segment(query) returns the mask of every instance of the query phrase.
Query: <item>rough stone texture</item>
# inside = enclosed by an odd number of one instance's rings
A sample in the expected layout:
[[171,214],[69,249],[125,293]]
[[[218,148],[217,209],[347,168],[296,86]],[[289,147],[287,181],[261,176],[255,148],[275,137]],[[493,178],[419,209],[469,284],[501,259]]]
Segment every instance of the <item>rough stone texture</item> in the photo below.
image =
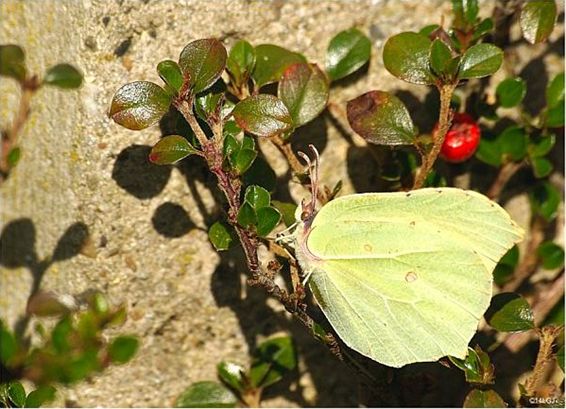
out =
[[[128,323],[120,331],[139,335],[144,343],[135,360],[126,366],[113,368],[101,376],[63,392],[60,404],[115,407],[144,406],[168,406],[185,387],[195,381],[215,378],[216,364],[221,359],[247,363],[248,351],[260,338],[281,330],[294,335],[302,361],[298,383],[285,383],[269,393],[265,403],[270,406],[356,406],[354,377],[273,303],[256,290],[247,291],[241,284],[244,271],[236,250],[219,256],[207,241],[206,226],[218,214],[211,183],[194,160],[181,168],[159,168],[146,164],[147,148],[158,140],[161,130],[156,126],[140,132],[126,131],[105,117],[113,93],[122,84],[136,80],[158,80],[154,65],[165,58],[176,59],[185,43],[203,37],[220,37],[228,48],[239,37],[256,44],[270,42],[304,53],[309,59],[323,64],[327,43],[336,32],[356,25],[371,36],[374,47],[369,73],[355,81],[345,81],[333,90],[332,99],[340,103],[370,89],[419,89],[396,80],[384,71],[380,52],[384,39],[393,34],[438,21],[449,9],[449,2],[439,0],[296,1],[196,0],[174,1],[45,0],[29,1],[3,0],[0,4],[0,43],[17,43],[26,49],[29,68],[37,73],[58,62],[74,62],[85,74],[85,84],[81,90],[66,92],[46,87],[34,98],[32,115],[21,136],[23,159],[2,188],[2,230],[16,240],[12,265],[0,267],[0,314],[12,326],[23,311],[34,277],[43,272],[29,260],[49,258],[66,229],[74,224],[74,232],[88,229],[91,245],[85,253],[50,265],[42,276],[41,287],[59,292],[76,294],[89,289],[101,289],[116,302],[126,302],[130,311]],[[348,164],[368,157],[360,149],[353,147],[331,126],[319,119],[302,131],[300,145],[313,141],[323,151],[322,177],[329,186],[343,178],[345,193],[364,189],[371,176],[366,169],[348,169]],[[19,94],[14,82],[2,79],[0,83],[0,121],[4,124],[11,120]],[[261,147],[275,162],[278,174],[286,172],[283,160],[269,145]],[[351,185],[349,175],[361,177],[360,185]],[[292,194],[297,200],[305,193],[292,186]]]

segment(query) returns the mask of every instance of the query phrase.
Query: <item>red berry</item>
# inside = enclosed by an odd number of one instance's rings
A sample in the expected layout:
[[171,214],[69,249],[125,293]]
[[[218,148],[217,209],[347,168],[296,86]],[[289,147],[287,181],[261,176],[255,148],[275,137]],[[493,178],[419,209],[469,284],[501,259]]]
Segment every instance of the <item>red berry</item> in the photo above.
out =
[[458,163],[468,160],[476,151],[480,141],[480,128],[473,118],[468,113],[455,113],[453,119],[452,124],[446,135],[441,149],[440,156],[445,160],[452,163]]

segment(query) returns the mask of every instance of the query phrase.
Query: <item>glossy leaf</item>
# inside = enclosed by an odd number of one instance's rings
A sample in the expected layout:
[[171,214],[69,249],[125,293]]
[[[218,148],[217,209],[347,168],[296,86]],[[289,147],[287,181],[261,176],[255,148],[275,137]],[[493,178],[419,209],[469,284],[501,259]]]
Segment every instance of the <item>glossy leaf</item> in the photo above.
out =
[[52,85],[60,88],[67,89],[73,89],[78,88],[82,85],[83,77],[81,73],[73,66],[69,64],[58,64],[48,69],[43,80],[43,84]]
[[23,386],[20,382],[14,381],[8,385],[7,390],[7,394],[9,398],[15,407],[20,408],[25,407],[26,398],[26,394],[25,390]]
[[256,63],[252,75],[258,89],[267,84],[279,81],[285,70],[291,65],[297,63],[307,63],[305,57],[299,54],[278,46],[270,44],[262,44],[255,47],[256,55]]
[[233,110],[233,114],[238,126],[248,132],[257,136],[266,137],[282,133],[288,130],[292,127],[292,118],[286,106],[281,100],[274,96],[266,94],[259,94],[248,98],[239,102]]
[[553,30],[556,18],[557,11],[555,1],[553,0],[531,0],[525,2],[523,5],[520,16],[520,25],[525,39],[532,44],[543,42],[549,37]]
[[530,162],[533,170],[533,172],[536,178],[544,178],[551,174],[554,168],[552,163],[547,159],[543,157],[539,157],[535,158],[532,158]]
[[227,68],[234,79],[235,83],[239,86],[247,81],[256,64],[256,53],[254,47],[248,42],[244,40],[239,40],[231,48],[227,61]]
[[388,71],[396,77],[411,83],[420,84],[432,84],[435,80],[434,76],[430,70],[429,59],[429,54],[431,45],[431,41],[424,35],[412,32],[403,32],[388,39],[384,46],[383,53],[383,59],[385,67]]
[[111,342],[108,348],[108,352],[110,360],[114,363],[121,364],[126,363],[131,360],[137,351],[139,347],[139,342],[136,337],[130,336],[118,336]]
[[432,43],[430,51],[430,65],[432,69],[437,75],[441,75],[446,74],[449,70],[450,64],[452,60],[452,54],[449,47],[440,39],[435,39]]
[[41,386],[33,391],[29,393],[26,399],[25,406],[27,408],[38,408],[45,404],[54,400],[56,393],[56,389],[52,386]]
[[495,391],[490,389],[486,390],[478,389],[472,389],[468,394],[465,399],[463,406],[465,408],[506,408],[507,406],[503,400]]
[[498,137],[498,143],[500,146],[501,153],[514,161],[518,161],[522,159],[526,156],[527,152],[528,137],[524,129],[516,126],[512,126],[504,130]]
[[472,38],[472,42],[475,42],[480,39],[480,38],[493,31],[494,27],[494,23],[492,19],[491,18],[488,18],[484,19],[475,26],[475,29]]
[[329,87],[327,79],[324,73],[314,64],[309,64],[299,63],[290,66],[286,69],[278,85],[278,97],[281,99],[288,109],[295,127],[301,126],[309,122],[318,116],[325,108],[328,100],[329,92]]
[[178,94],[184,82],[183,75],[179,66],[175,61],[169,60],[165,60],[160,62],[157,66],[157,71],[161,79],[169,86],[171,90]]
[[331,80],[334,81],[345,77],[353,73],[359,69],[370,60],[371,52],[371,43],[368,37],[356,28],[352,28],[339,33],[330,41],[326,56],[326,71]]
[[460,64],[460,69],[457,77],[461,79],[480,78],[493,74],[499,70],[503,60],[503,51],[497,47],[491,44],[482,43],[471,46],[463,55]]
[[25,81],[26,76],[25,55],[23,49],[17,45],[10,44],[6,45],[0,45],[0,75],[11,77],[21,82]]
[[564,249],[560,246],[556,244],[551,241],[542,242],[539,246],[537,250],[537,254],[540,258],[542,260],[542,264],[545,269],[552,269],[561,268],[564,264]]
[[263,207],[257,210],[257,224],[256,229],[257,233],[260,237],[264,237],[268,235],[279,223],[281,219],[281,214],[276,208],[272,207]]
[[297,205],[293,203],[287,203],[275,200],[272,200],[272,205],[279,210],[280,214],[281,213],[284,224],[288,227],[292,225],[296,222],[295,218],[295,214],[297,207]]
[[264,207],[268,207],[270,204],[270,193],[265,189],[259,186],[253,185],[247,187],[245,194],[245,201],[249,203],[255,210],[257,210]]
[[532,210],[535,214],[542,216],[545,220],[550,221],[556,217],[559,205],[561,201],[561,196],[556,187],[547,181],[545,181],[535,186],[531,191],[529,196],[531,204]]
[[16,339],[12,333],[4,325],[0,320],[0,362],[5,364],[5,363],[9,362],[12,357],[16,354],[18,347]]
[[221,384],[211,381],[202,381],[193,384],[184,391],[175,401],[175,407],[180,408],[224,408],[235,407],[237,403],[237,398],[228,388]]
[[527,301],[518,294],[514,293],[501,293],[496,295],[492,298],[490,306],[486,312],[485,317],[489,325],[499,331],[508,332],[526,331],[534,328],[534,321],[532,309]]
[[149,155],[150,162],[160,165],[164,165],[173,164],[181,160],[190,155],[198,152],[184,137],[177,135],[170,135],[162,138],[152,149]]
[[554,77],[547,86],[546,91],[546,100],[548,108],[552,108],[556,106],[561,102],[563,103],[565,97],[564,84],[564,80],[565,76],[564,71]]
[[221,75],[226,65],[227,55],[226,50],[220,41],[213,39],[200,39],[189,43],[182,51],[179,58],[179,65],[184,74],[189,76],[189,80],[193,93],[197,94],[212,86]]
[[266,387],[277,382],[289,371],[294,369],[297,364],[297,359],[294,345],[290,337],[285,336],[270,339],[260,344],[254,354],[251,368],[249,373],[251,384],[256,387]]
[[511,278],[518,263],[519,259],[519,251],[518,246],[515,245],[503,256],[497,265],[493,273],[494,278],[494,282],[499,286],[501,286]]
[[163,89],[156,84],[145,81],[137,81],[123,86],[117,91],[112,100],[109,116],[117,123],[129,129],[136,130],[140,130],[148,127],[156,123],[169,109],[171,101],[171,96]]
[[223,222],[217,221],[209,228],[208,235],[209,239],[217,251],[228,250],[234,239],[231,227]]
[[239,150],[234,160],[233,164],[239,175],[243,174],[251,167],[257,156],[257,152],[253,149],[248,149],[244,148]]
[[386,92],[380,91],[371,91],[352,100],[347,103],[347,114],[348,120],[353,130],[369,142],[382,145],[408,145],[414,143],[417,131],[414,126],[407,110],[403,103],[395,96]]
[[243,367],[237,364],[230,362],[223,362],[218,363],[217,369],[219,378],[227,385],[234,390],[240,393],[244,390],[245,386],[245,371]]
[[529,139],[528,153],[531,158],[541,157],[545,155],[550,152],[553,147],[555,143],[555,134],[551,133],[547,135],[544,134],[539,136],[531,136]]
[[226,101],[225,96],[226,86],[221,78],[211,87],[197,97],[194,104],[195,111],[200,118],[207,123],[211,124],[220,120],[222,116],[221,111],[221,105]]
[[525,96],[526,92],[526,83],[520,78],[509,78],[499,83],[496,89],[496,93],[499,105],[503,107],[508,108],[516,106],[522,101]]
[[237,220],[240,225],[246,228],[257,224],[257,216],[255,211],[251,204],[244,202],[240,208],[237,215]]

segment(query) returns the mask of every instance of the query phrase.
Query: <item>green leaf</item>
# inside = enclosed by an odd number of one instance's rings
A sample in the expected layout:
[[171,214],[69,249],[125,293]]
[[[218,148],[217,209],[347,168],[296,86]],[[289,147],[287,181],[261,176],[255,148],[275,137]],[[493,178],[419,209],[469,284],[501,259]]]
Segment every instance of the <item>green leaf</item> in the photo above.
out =
[[522,101],[525,96],[526,92],[526,83],[520,78],[508,78],[503,81],[499,83],[496,89],[496,93],[499,105],[503,107],[508,108],[516,106]]
[[170,135],[162,138],[151,150],[149,157],[150,162],[160,165],[166,165],[173,164],[185,158],[190,155],[198,152],[184,137],[177,135]]
[[503,60],[503,51],[497,47],[491,44],[482,43],[471,46],[463,55],[460,63],[460,67],[458,75],[458,79],[481,78],[493,74],[499,70]]
[[492,19],[490,18],[486,18],[476,25],[472,38],[472,42],[475,42],[480,39],[480,38],[493,31],[494,27],[494,23]]
[[215,39],[200,39],[189,43],[182,51],[179,58],[179,65],[184,74],[189,76],[189,80],[193,94],[197,94],[212,86],[221,75],[226,65],[227,54],[225,49],[221,42]]
[[564,85],[565,74],[562,72],[554,77],[547,86],[546,91],[546,100],[548,108],[552,108],[556,106],[561,102],[563,102],[565,96]]
[[417,132],[406,108],[402,102],[395,96],[386,92],[380,91],[371,91],[352,100],[347,103],[347,118],[353,130],[369,142],[381,145],[409,145],[414,143]]
[[542,264],[545,269],[554,269],[561,268],[564,264],[564,255],[565,257],[564,249],[560,246],[556,244],[551,241],[545,241],[539,245],[537,250],[537,254],[540,258],[542,260]]
[[7,45],[0,45],[0,76],[6,76],[11,77],[21,82],[25,81],[26,76],[25,55],[23,49],[16,45],[9,44]]
[[515,245],[503,256],[499,262],[494,270],[493,274],[494,278],[494,282],[499,286],[501,286],[510,279],[514,272],[519,260],[519,251],[518,246]]
[[564,102],[563,98],[557,105],[549,109],[547,112],[545,126],[552,128],[556,128],[564,126],[565,114],[564,107],[565,109]]
[[126,84],[119,89],[114,96],[111,105],[109,115],[115,122],[129,129],[136,130],[144,129],[156,123],[169,109],[172,97],[163,89],[156,84],[145,81],[138,81]]
[[243,367],[237,364],[230,362],[225,362],[223,361],[218,364],[217,369],[219,378],[227,385],[234,390],[240,393],[244,391],[245,385],[245,371]]
[[73,66],[69,64],[58,64],[48,69],[44,78],[43,81],[44,84],[56,86],[60,88],[67,89],[73,89],[78,88],[82,85],[83,78],[82,74]]
[[246,228],[253,225],[257,225],[257,216],[255,211],[251,204],[245,201],[238,211],[237,220],[240,225]]
[[268,207],[270,204],[270,193],[265,189],[256,185],[252,185],[247,187],[245,194],[245,201],[249,203],[256,211],[264,207]]
[[564,356],[565,349],[564,345],[562,345],[556,354],[556,359],[558,363],[558,364],[564,373],[565,355]]
[[228,225],[220,221],[216,221],[209,229],[208,234],[209,239],[217,251],[228,250],[234,239],[232,228]]
[[433,33],[441,27],[437,24],[431,24],[421,28],[418,33],[428,37]]
[[225,96],[226,87],[222,79],[220,79],[210,88],[205,92],[201,93],[199,97],[196,98],[194,106],[197,114],[201,119],[208,123],[218,122],[221,118],[221,108],[220,104],[222,104],[226,101]]
[[553,168],[553,164],[547,159],[543,157],[538,157],[534,158],[531,158],[531,164],[534,174],[536,178],[544,178],[548,176],[552,172]]
[[430,54],[430,65],[433,71],[438,75],[442,75],[447,73],[451,63],[452,59],[452,54],[449,47],[440,39],[436,39],[431,43]]
[[500,293],[492,298],[490,306],[484,315],[489,325],[499,331],[508,332],[526,331],[534,328],[534,321],[532,309],[527,301],[517,293]]
[[276,185],[277,181],[277,177],[274,171],[268,163],[261,157],[257,157],[254,161],[250,167],[246,172],[243,177],[244,184],[247,185],[255,184],[263,187],[267,190],[271,192],[275,190]]
[[296,222],[295,216],[296,208],[297,210],[297,205],[293,203],[287,203],[275,200],[272,200],[272,205],[279,210],[282,216],[284,224],[288,227],[292,225]]
[[175,400],[175,407],[180,408],[224,408],[235,407],[237,403],[237,398],[228,388],[221,384],[211,381],[203,381],[192,384]]
[[356,28],[352,28],[339,33],[330,41],[326,56],[326,70],[332,82],[350,75],[356,71],[369,61],[371,54],[371,43],[368,37]]
[[227,68],[234,80],[237,87],[247,82],[251,73],[254,69],[256,62],[256,54],[255,50],[251,44],[244,40],[238,40],[233,46],[230,51],[227,62]]
[[69,336],[73,330],[73,325],[71,319],[71,317],[67,316],[59,321],[54,328],[51,334],[52,343],[54,348],[57,353],[62,354],[68,352],[71,348],[69,341]]
[[490,389],[486,390],[476,389],[472,389],[468,394],[465,399],[463,406],[465,408],[506,408],[507,406],[503,400],[495,391]]
[[553,147],[555,143],[555,136],[552,132],[548,134],[543,134],[539,136],[531,136],[530,139],[528,149],[528,153],[531,158],[541,157],[545,155],[550,152]]
[[111,342],[108,348],[108,352],[110,359],[113,363],[122,364],[126,363],[131,360],[137,351],[139,347],[139,342],[136,337],[130,336],[118,336]]
[[21,157],[21,150],[19,146],[18,146],[11,148],[7,156],[7,161],[10,168],[12,168],[17,165]]
[[296,366],[297,360],[295,348],[291,338],[287,336],[270,339],[260,344],[255,352],[249,374],[251,384],[256,387],[260,387],[264,388],[277,382],[289,371],[293,370]]
[[556,18],[557,10],[554,0],[531,0],[523,4],[520,16],[520,25],[525,39],[532,44],[543,42],[549,37],[553,30]]
[[245,173],[252,165],[257,156],[257,152],[253,149],[241,148],[235,157],[233,164],[236,170],[240,175]]
[[512,126],[505,129],[497,138],[500,146],[501,153],[514,161],[518,161],[523,159],[526,156],[527,152],[528,137],[523,128],[516,126]]
[[8,385],[7,392],[9,398],[15,407],[21,408],[25,406],[26,398],[26,394],[25,390],[23,386],[20,382],[14,381]]
[[89,302],[94,312],[100,315],[105,316],[110,312],[110,308],[108,300],[102,293],[97,291],[90,298]]
[[160,62],[157,66],[157,71],[161,79],[168,85],[170,89],[176,93],[178,93],[183,85],[184,81],[183,76],[181,69],[178,64],[174,61],[170,60],[165,60]]
[[429,55],[431,44],[429,38],[422,34],[411,32],[403,32],[388,39],[384,46],[383,53],[383,57],[385,68],[393,75],[408,82],[418,84],[434,84],[435,78],[429,68]]
[[301,126],[309,122],[318,116],[325,108],[328,100],[329,92],[329,86],[328,81],[324,73],[314,64],[297,63],[288,67],[285,71],[278,85],[278,97],[281,99],[288,109],[295,127]]
[[27,408],[39,408],[44,404],[55,400],[56,390],[53,386],[41,386],[33,391],[29,393],[26,399],[25,406]]
[[268,235],[279,223],[281,219],[281,214],[276,208],[272,207],[263,207],[257,210],[257,233],[260,237],[264,237]]
[[256,55],[256,64],[252,74],[255,84],[259,88],[267,84],[279,81],[285,70],[291,65],[297,63],[305,63],[308,61],[302,55],[272,44],[262,44],[255,47]]
[[529,196],[533,213],[537,214],[543,217],[545,220],[550,221],[556,217],[559,205],[561,201],[561,196],[556,187],[547,181],[544,181],[536,185],[531,191]]
[[502,157],[501,147],[498,140],[493,138],[486,137],[482,137],[477,151],[476,156],[479,160],[492,166],[497,167],[501,166],[501,155]]
[[18,345],[14,336],[4,325],[0,320],[0,362],[4,364],[8,363],[11,359],[16,353],[18,349]]
[[474,24],[478,15],[479,9],[477,0],[452,0],[452,6],[454,17],[454,21],[453,25],[458,28],[464,28]]
[[293,121],[289,112],[283,101],[274,96],[266,94],[259,94],[245,99],[239,102],[233,110],[234,117],[239,127],[248,132],[257,136],[267,137],[282,133],[290,129],[292,126]]

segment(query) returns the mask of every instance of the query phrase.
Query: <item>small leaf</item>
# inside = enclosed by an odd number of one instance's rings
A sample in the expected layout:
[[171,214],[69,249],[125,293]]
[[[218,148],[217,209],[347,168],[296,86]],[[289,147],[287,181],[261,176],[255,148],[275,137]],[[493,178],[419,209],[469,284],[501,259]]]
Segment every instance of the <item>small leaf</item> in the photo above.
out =
[[51,338],[52,342],[54,348],[57,353],[61,354],[65,353],[69,351],[71,347],[69,341],[69,336],[73,330],[73,325],[70,317],[68,316],[60,320],[55,326],[51,334]]
[[110,359],[113,363],[122,364],[126,363],[133,358],[139,347],[139,342],[136,337],[130,336],[118,336],[111,342],[108,348],[108,352]]
[[559,205],[561,201],[561,196],[556,187],[547,181],[537,184],[531,191],[529,196],[533,213],[538,214],[548,221],[552,220],[556,217]]
[[0,45],[0,75],[14,78],[20,82],[24,81],[26,77],[25,56],[23,49],[16,45],[9,44],[7,45]]
[[270,83],[279,81],[285,70],[291,65],[297,63],[307,63],[305,57],[300,54],[296,53],[275,45],[269,44],[262,44],[255,47],[256,55],[256,64],[252,76],[258,88]]
[[544,178],[551,174],[553,170],[553,164],[547,159],[543,157],[539,157],[535,158],[532,158],[530,162],[533,170],[533,172],[536,178]]
[[271,202],[274,207],[278,209],[281,214],[286,227],[293,225],[296,221],[295,217],[295,213],[297,208],[297,205],[293,203],[287,203],[275,200]]
[[520,25],[525,39],[532,44],[543,42],[549,37],[553,30],[556,18],[557,10],[554,0],[531,0],[523,4],[520,16]]
[[179,65],[184,74],[189,76],[189,80],[193,93],[197,94],[212,86],[220,77],[225,67],[227,56],[226,50],[220,41],[213,39],[200,39],[189,43],[182,51],[179,58]]
[[240,393],[244,390],[245,378],[245,372],[244,368],[237,364],[230,362],[223,362],[218,363],[217,369],[219,377],[223,382],[234,390]]
[[286,69],[278,85],[278,97],[281,99],[288,109],[295,127],[301,126],[309,122],[318,116],[325,108],[328,100],[329,92],[329,87],[327,79],[323,72],[314,64],[309,64],[299,63],[290,66]]
[[348,120],[353,130],[369,142],[382,145],[409,145],[414,143],[417,131],[414,126],[407,110],[403,103],[395,96],[386,92],[380,91],[371,91],[352,100],[347,103],[347,114]]
[[487,136],[481,138],[480,143],[478,149],[476,153],[476,157],[481,161],[495,167],[498,167],[502,165],[501,158],[502,156],[501,147],[498,140]]
[[202,93],[196,98],[194,106],[197,114],[202,120],[208,123],[218,122],[221,118],[219,114],[221,110],[221,106],[219,105],[225,103],[225,96],[226,86],[222,79],[219,79],[216,83],[205,92]]
[[162,138],[152,149],[149,155],[150,162],[160,165],[164,165],[173,164],[192,154],[199,153],[184,137],[177,135],[170,135]]
[[281,214],[276,208],[272,207],[264,207],[257,210],[257,233],[260,237],[264,237],[268,235],[279,223],[281,219]]
[[101,292],[96,291],[92,295],[88,303],[92,306],[93,311],[100,315],[105,316],[109,313],[110,308],[108,300]]
[[11,359],[16,353],[18,349],[18,345],[14,336],[4,325],[0,320],[0,362],[4,364],[8,363]]
[[224,408],[235,407],[237,403],[237,398],[228,388],[221,384],[211,381],[203,381],[192,384],[175,400],[175,407],[180,408]]
[[454,17],[454,21],[453,25],[458,28],[465,28],[475,23],[479,10],[478,4],[478,0],[452,0],[452,6]]
[[165,60],[160,62],[157,66],[157,71],[161,79],[168,85],[170,89],[176,93],[178,93],[183,85],[184,81],[180,66],[175,61],[169,60]]
[[442,75],[447,73],[449,65],[452,60],[452,54],[449,47],[440,39],[435,39],[432,43],[430,51],[430,65],[434,72],[439,75]]
[[516,106],[522,101],[525,96],[526,92],[526,83],[520,78],[509,78],[499,83],[496,89],[496,93],[499,105],[503,107],[508,108]]
[[546,91],[546,100],[548,108],[552,108],[556,106],[562,101],[563,101],[565,96],[564,85],[565,74],[562,72],[554,77],[547,86]]
[[255,210],[257,210],[264,207],[268,207],[270,204],[270,193],[265,189],[259,186],[253,185],[247,187],[245,194],[245,201],[249,203]]
[[518,246],[515,245],[503,256],[499,262],[494,270],[493,274],[494,278],[494,282],[499,286],[501,286],[510,279],[514,272],[519,260],[519,251]]
[[28,299],[26,311],[29,314],[42,317],[51,316],[58,316],[69,312],[69,309],[67,305],[61,301],[57,295],[51,292],[42,291],[38,291]]
[[555,135],[552,133],[548,134],[543,134],[539,136],[531,136],[530,139],[528,149],[528,153],[531,158],[541,157],[545,155],[550,152],[553,147],[555,143]]
[[490,389],[486,390],[476,389],[472,389],[468,394],[465,399],[463,406],[465,408],[506,408],[507,406],[503,400],[495,391]]
[[73,89],[78,88],[81,86],[83,79],[82,74],[73,66],[69,64],[58,64],[48,69],[42,83],[65,89]]
[[21,157],[21,150],[19,146],[18,146],[11,148],[7,156],[7,161],[10,168],[12,168],[17,165]]
[[432,84],[435,80],[434,76],[429,68],[429,54],[431,45],[431,41],[424,35],[412,32],[403,32],[388,39],[384,46],[383,53],[383,57],[385,68],[396,77],[411,83],[420,84]]
[[249,374],[252,385],[256,387],[260,387],[264,388],[277,382],[284,376],[286,372],[293,370],[296,366],[297,360],[295,348],[291,338],[287,336],[270,339],[262,343],[255,352]]
[[242,148],[238,152],[234,159],[234,163],[233,164],[238,174],[242,175],[251,167],[257,156],[257,152],[253,149]]
[[41,386],[33,391],[29,393],[26,399],[25,406],[27,408],[39,408],[44,404],[55,400],[56,390],[53,386]]
[[547,112],[545,126],[552,128],[556,128],[564,126],[565,114],[564,107],[565,109],[564,99],[562,99],[557,105],[549,109]]
[[248,132],[257,136],[267,137],[282,133],[288,130],[292,127],[292,119],[286,106],[281,100],[274,96],[266,94],[259,94],[245,99],[239,102],[233,110],[233,114],[238,126]]
[[490,18],[486,18],[476,25],[472,38],[472,42],[475,42],[480,39],[480,38],[493,31],[494,27],[494,23],[492,19]]
[[240,208],[238,212],[237,219],[238,223],[245,228],[252,226],[257,224],[257,216],[255,211],[252,206],[248,202],[244,202]]
[[564,265],[564,249],[560,246],[550,241],[547,241],[540,244],[537,250],[537,255],[541,258],[543,267],[550,270],[560,268]]
[[232,47],[229,54],[227,62],[227,68],[234,79],[237,86],[240,86],[247,81],[256,64],[256,53],[254,47],[248,42],[244,40],[238,40]]
[[471,46],[463,55],[460,64],[460,69],[457,77],[461,79],[480,78],[493,74],[499,70],[503,60],[503,51],[494,45],[482,43]]
[[522,160],[527,155],[527,148],[528,138],[523,128],[516,126],[512,126],[505,129],[498,137],[498,142],[502,154],[507,156],[514,161]]
[[232,228],[228,225],[220,221],[216,221],[210,228],[208,234],[209,239],[217,251],[228,250],[234,239]]
[[171,101],[171,96],[164,90],[156,84],[145,81],[137,81],[123,86],[117,91],[112,100],[109,116],[117,123],[129,129],[136,130],[144,129],[154,124],[168,111]]
[[352,28],[339,33],[330,41],[326,56],[326,71],[333,82],[354,73],[370,60],[371,52],[371,43],[368,37],[356,28]]
[[26,400],[26,393],[24,388],[20,382],[14,381],[8,385],[7,392],[9,398],[15,407],[20,408],[24,407]]
[[514,293],[500,293],[492,298],[490,306],[486,312],[485,317],[489,325],[499,331],[508,332],[526,331],[534,328],[534,321],[532,309],[527,301],[518,294]]

